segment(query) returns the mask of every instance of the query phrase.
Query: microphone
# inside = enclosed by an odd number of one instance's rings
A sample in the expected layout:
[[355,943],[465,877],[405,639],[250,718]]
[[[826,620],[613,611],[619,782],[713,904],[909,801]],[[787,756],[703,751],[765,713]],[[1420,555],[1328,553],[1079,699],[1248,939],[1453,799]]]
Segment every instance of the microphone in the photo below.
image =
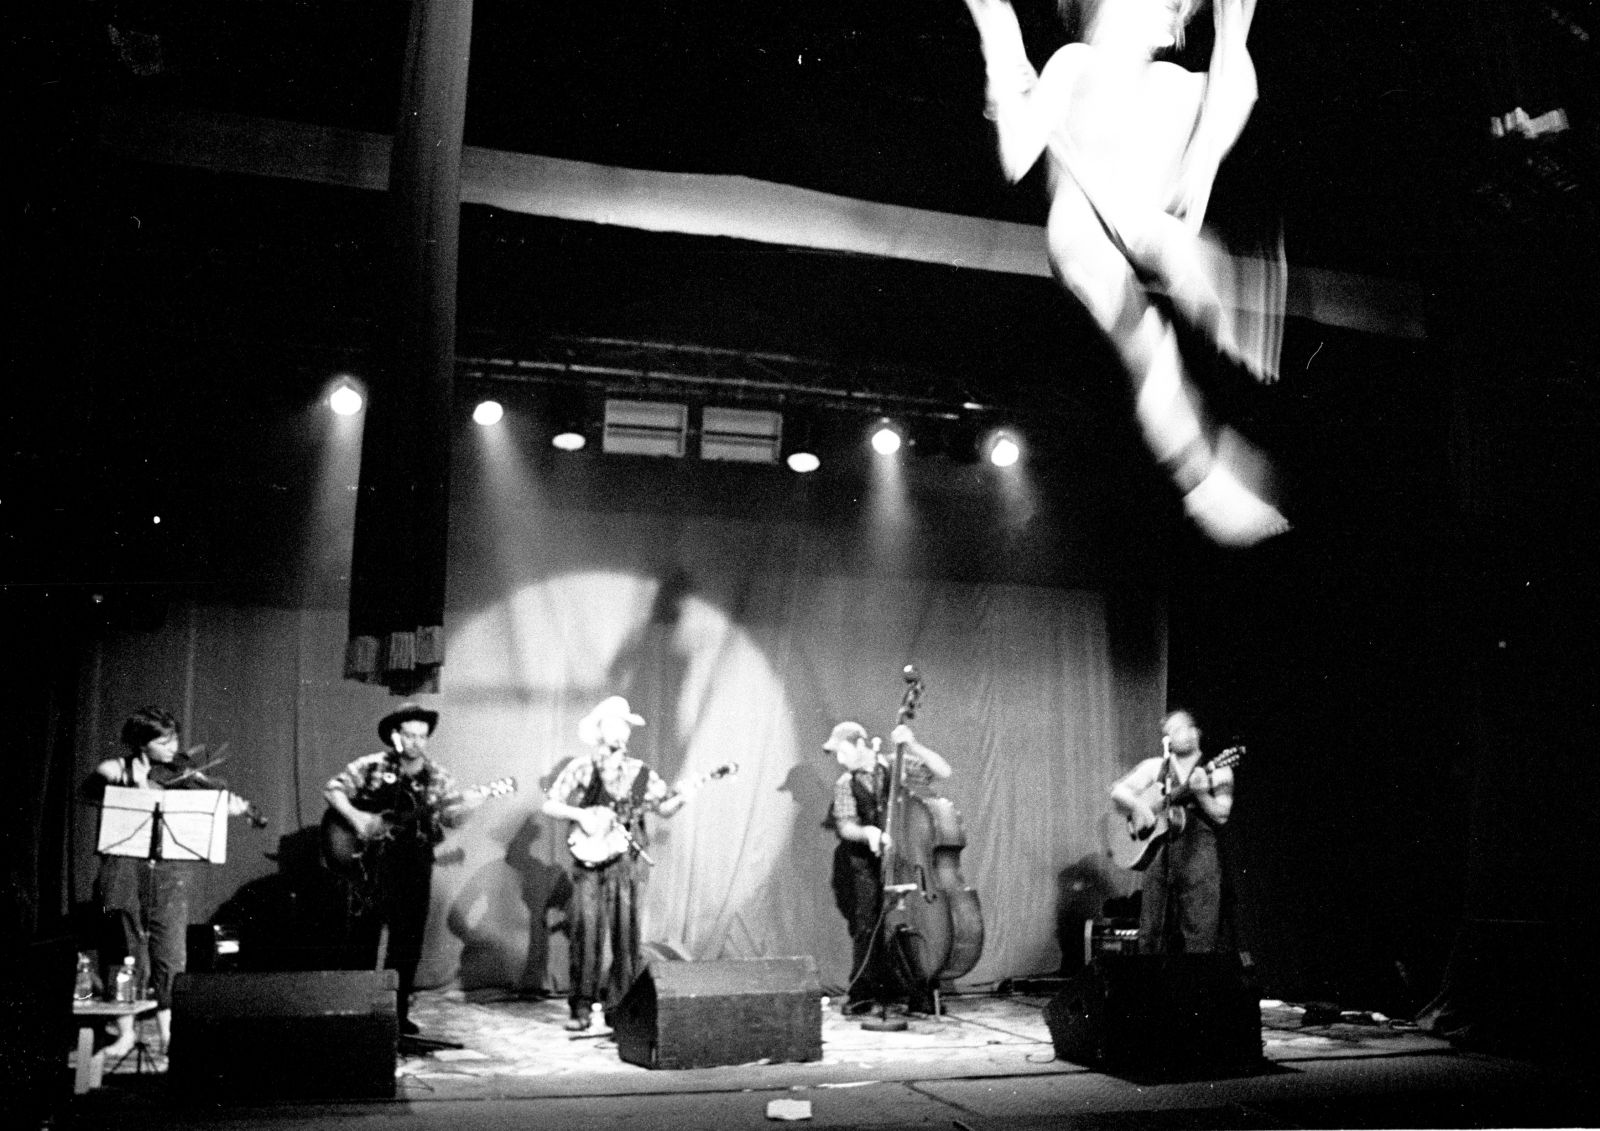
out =
[[920,679],[920,674],[914,664],[907,664],[903,669],[903,678],[908,683],[917,683]]

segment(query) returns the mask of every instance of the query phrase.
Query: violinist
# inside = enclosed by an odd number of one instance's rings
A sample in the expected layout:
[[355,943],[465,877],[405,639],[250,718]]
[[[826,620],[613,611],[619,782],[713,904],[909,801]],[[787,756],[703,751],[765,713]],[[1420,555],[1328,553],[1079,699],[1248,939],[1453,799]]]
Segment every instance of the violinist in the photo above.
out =
[[[880,856],[889,846],[884,826],[893,760],[858,722],[848,721],[837,724],[822,748],[832,754],[843,771],[835,783],[833,800],[825,826],[833,829],[838,838],[833,861],[832,884],[837,907],[845,919],[852,941],[852,972],[843,1011],[852,1015],[866,1014],[879,1005],[906,999],[905,982],[886,943],[886,933],[881,931],[883,896]],[[891,748],[903,745],[905,785],[922,786],[951,776],[951,766],[941,755],[919,742],[909,726],[901,722],[891,734]],[[925,1003],[912,1001],[913,1008]]]
[[[171,992],[174,977],[185,969],[190,892],[199,863],[185,860],[147,860],[107,854],[101,856],[94,895],[115,929],[114,945],[101,955],[102,959],[118,961],[125,955],[135,956],[140,976],[157,1003],[156,1019],[163,1054],[170,1038]],[[124,754],[100,762],[90,780],[90,788],[102,794],[106,785],[143,789],[218,788],[217,784],[192,771],[180,771],[179,730],[174,716],[162,707],[146,706],[133,711],[124,722],[120,734]],[[117,1017],[117,1036],[105,1052],[113,1058],[125,1055],[135,1044],[133,1017]],[[226,795],[229,816],[245,816],[253,812],[249,801],[229,791]]]

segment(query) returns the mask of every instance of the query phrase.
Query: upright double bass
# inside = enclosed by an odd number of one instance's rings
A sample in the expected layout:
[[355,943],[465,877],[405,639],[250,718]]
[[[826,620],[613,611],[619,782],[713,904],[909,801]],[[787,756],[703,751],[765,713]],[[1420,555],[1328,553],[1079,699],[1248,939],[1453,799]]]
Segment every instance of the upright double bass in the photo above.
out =
[[[969,973],[981,956],[985,934],[978,894],[965,881],[960,872],[960,852],[967,845],[961,814],[949,800],[906,785],[904,778],[905,746],[897,743],[891,773],[885,830],[890,840],[882,858],[885,939],[910,984],[914,998],[931,1001],[937,1011],[939,983]],[[902,724],[914,719],[925,684],[914,665],[907,665],[903,673],[907,685],[896,720]]]

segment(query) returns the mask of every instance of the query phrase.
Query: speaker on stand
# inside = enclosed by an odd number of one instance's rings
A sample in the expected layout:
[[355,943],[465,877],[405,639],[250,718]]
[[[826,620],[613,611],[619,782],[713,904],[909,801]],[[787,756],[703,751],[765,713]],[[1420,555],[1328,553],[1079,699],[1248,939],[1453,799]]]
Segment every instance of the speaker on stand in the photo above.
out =
[[1065,986],[1045,1007],[1044,1015],[1058,1058],[1084,1065],[1160,1075],[1248,1069],[1260,1063],[1262,1052],[1259,992],[1239,955],[1228,953],[1207,954],[1103,954]]
[[299,1098],[393,1098],[398,1039],[396,1007],[397,976],[393,970],[324,970],[299,972],[183,973],[174,982],[168,1079],[173,1092],[211,1100]]
[[621,1060],[649,1068],[676,1069],[742,1064],[759,1060],[808,1061],[821,1059],[821,988],[816,963],[812,957],[703,961],[651,961],[610,1014]]

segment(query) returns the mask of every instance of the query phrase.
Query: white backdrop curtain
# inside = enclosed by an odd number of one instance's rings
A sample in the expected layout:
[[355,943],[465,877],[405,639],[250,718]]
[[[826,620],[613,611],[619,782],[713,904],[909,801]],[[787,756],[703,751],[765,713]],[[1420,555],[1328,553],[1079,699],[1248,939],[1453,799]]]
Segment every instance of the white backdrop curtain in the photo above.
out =
[[[887,738],[903,690],[902,665],[915,661],[928,683],[916,732],[956,766],[944,790],[963,814],[968,838],[961,869],[981,898],[988,937],[982,958],[962,988],[1058,969],[1080,923],[1057,923],[1072,890],[1126,891],[1128,877],[1109,874],[1098,858],[1107,787],[1154,732],[1165,689],[1160,607],[1093,591],[848,571],[838,550],[844,535],[814,523],[549,506],[527,482],[518,491],[459,488],[453,508],[447,655],[433,754],[468,785],[515,774],[519,792],[490,802],[443,847],[420,983],[561,990],[560,944],[546,940],[547,905],[560,897],[566,831],[537,813],[543,788],[567,760],[582,753],[575,724],[603,696],[622,693],[646,719],[633,748],[672,782],[686,783],[731,760],[740,772],[709,785],[672,821],[655,821],[645,937],[674,944],[698,959],[814,954],[829,988],[847,980],[850,945],[828,888],[833,835],[821,828],[838,768],[819,746],[835,722],[852,717]],[[378,748],[374,722],[397,702],[383,691],[341,680],[344,610],[193,603],[174,607],[157,631],[107,635],[90,656],[81,714],[81,768],[111,752],[122,715],[144,702],[167,704],[183,719],[186,743],[229,744],[222,772],[274,822],[263,834],[234,821],[228,863],[212,870],[195,917],[208,917],[244,885],[273,872],[276,837],[319,820],[323,782],[350,759]],[[92,875],[93,812],[78,820],[79,897]]]

